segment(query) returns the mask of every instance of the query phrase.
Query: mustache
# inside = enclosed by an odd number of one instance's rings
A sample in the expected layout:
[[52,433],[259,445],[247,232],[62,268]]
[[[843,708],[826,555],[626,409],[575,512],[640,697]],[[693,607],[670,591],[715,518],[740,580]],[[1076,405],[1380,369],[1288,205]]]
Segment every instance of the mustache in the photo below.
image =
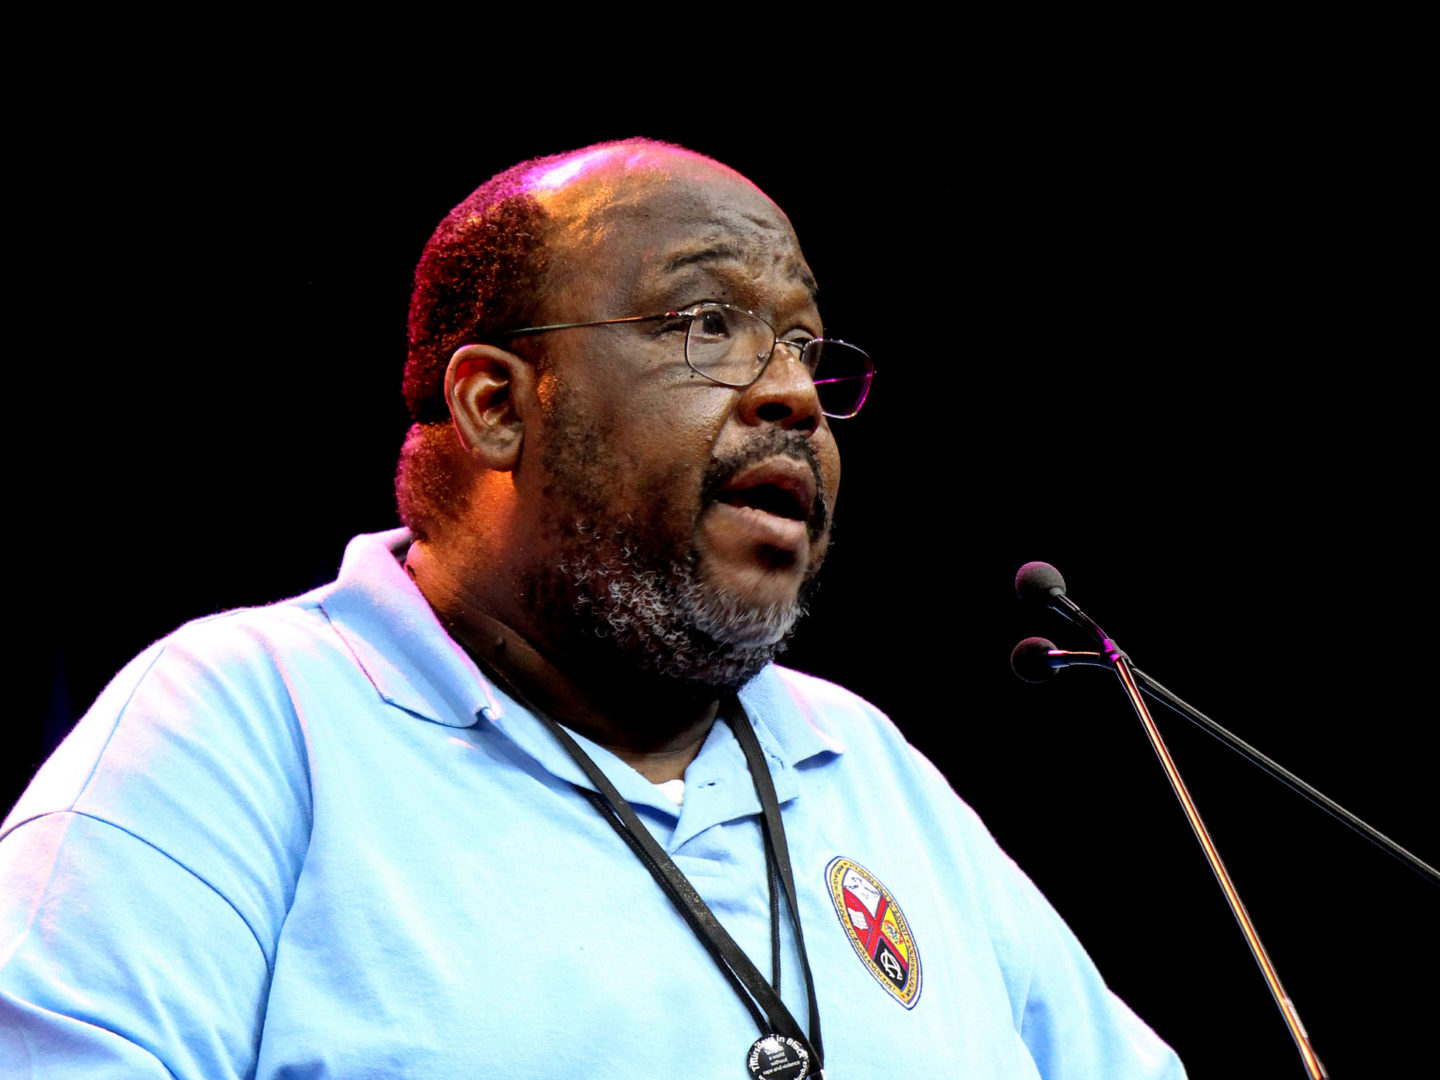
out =
[[807,436],[798,432],[770,428],[736,451],[722,457],[713,458],[707,468],[702,481],[702,507],[707,507],[717,500],[720,491],[730,479],[742,470],[761,461],[775,457],[785,457],[804,463],[810,470],[814,479],[816,496],[807,523],[807,530],[813,541],[825,533],[830,517],[830,496],[826,489],[818,458]]

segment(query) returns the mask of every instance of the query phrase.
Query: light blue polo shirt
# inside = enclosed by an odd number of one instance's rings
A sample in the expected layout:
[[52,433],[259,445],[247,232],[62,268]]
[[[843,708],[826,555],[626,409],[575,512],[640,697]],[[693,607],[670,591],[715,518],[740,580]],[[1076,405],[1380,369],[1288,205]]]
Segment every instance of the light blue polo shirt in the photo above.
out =
[[[409,535],[397,531],[352,540],[337,583],[291,601],[193,622],[147,650],[118,675],[5,820],[0,852],[0,1076],[660,1078],[744,1079],[756,1023],[645,868],[578,789],[591,785],[546,728],[486,679],[440,624],[399,563]],[[885,1077],[1118,1079],[1184,1076],[1171,1051],[1110,992],[1061,920],[929,763],[870,705],[834,685],[771,665],[739,695],[768,760],[782,809],[823,1027],[828,1080]],[[682,806],[595,743],[579,740],[762,972],[771,971],[769,896],[757,801],[741,750],[726,723],[717,723],[687,773]],[[805,983],[782,902],[782,998],[806,1027]]]

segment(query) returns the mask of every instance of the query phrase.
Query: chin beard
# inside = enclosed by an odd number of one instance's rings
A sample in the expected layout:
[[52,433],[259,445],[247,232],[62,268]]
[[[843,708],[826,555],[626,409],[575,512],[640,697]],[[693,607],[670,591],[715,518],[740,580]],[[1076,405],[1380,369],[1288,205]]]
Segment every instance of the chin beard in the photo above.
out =
[[[600,679],[612,678],[617,668],[651,676],[710,695],[737,690],[782,651],[813,593],[821,556],[816,556],[793,602],[756,607],[704,581],[693,542],[693,524],[677,523],[669,506],[667,485],[686,478],[684,469],[651,477],[652,489],[638,489],[648,513],[616,515],[614,505],[636,502],[610,471],[606,432],[569,403],[563,385],[551,407],[553,432],[542,449],[542,461],[551,478],[549,522],[559,552],[532,567],[527,588],[531,609],[549,618],[547,638]],[[710,462],[701,481],[700,506],[708,506],[729,478],[748,465],[779,453],[807,463],[815,475],[817,495],[809,526],[813,550],[825,551],[829,512],[819,462],[805,435],[774,428],[751,439],[744,450]]]
[[814,592],[814,573],[808,576],[795,602],[755,607],[700,580],[696,556],[676,560],[660,569],[640,569],[630,557],[597,540],[579,547],[557,563],[555,570],[571,596],[571,609],[583,637],[605,641],[612,660],[670,681],[690,684],[707,691],[733,691],[742,686],[782,651]]

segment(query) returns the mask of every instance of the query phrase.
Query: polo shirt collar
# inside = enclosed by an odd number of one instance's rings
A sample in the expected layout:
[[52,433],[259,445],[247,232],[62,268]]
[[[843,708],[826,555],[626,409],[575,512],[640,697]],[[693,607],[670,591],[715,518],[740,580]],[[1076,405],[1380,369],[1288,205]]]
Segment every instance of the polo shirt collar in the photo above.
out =
[[337,581],[320,593],[319,604],[367,677],[385,701],[424,720],[452,727],[473,727],[481,710],[494,703],[494,691],[465,650],[447,633],[402,563],[413,537],[406,529],[355,536],[347,546]]

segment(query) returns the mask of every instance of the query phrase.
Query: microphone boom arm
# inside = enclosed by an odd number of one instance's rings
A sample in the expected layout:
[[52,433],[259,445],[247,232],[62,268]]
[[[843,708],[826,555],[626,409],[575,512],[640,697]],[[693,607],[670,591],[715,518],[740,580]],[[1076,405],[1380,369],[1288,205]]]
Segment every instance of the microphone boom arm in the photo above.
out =
[[[1297,793],[1434,884],[1440,886],[1440,872],[1333,800],[1203,713],[1131,663],[1129,669],[1140,690],[1154,701],[1162,704],[1199,727],[1224,745]],[[1019,644],[1012,655],[1012,663],[1017,675],[1025,681],[1036,682],[1050,678],[1061,669],[1076,666],[1111,668],[1115,647],[1096,627],[1095,632],[1107,645],[1107,652],[1063,650],[1044,638],[1029,638]]]
[[1314,804],[1435,884],[1440,885],[1440,872],[1295,775],[1176,695],[1143,671],[1132,666],[1129,670],[1140,689],[1150,697],[1197,725],[1228,747]]

